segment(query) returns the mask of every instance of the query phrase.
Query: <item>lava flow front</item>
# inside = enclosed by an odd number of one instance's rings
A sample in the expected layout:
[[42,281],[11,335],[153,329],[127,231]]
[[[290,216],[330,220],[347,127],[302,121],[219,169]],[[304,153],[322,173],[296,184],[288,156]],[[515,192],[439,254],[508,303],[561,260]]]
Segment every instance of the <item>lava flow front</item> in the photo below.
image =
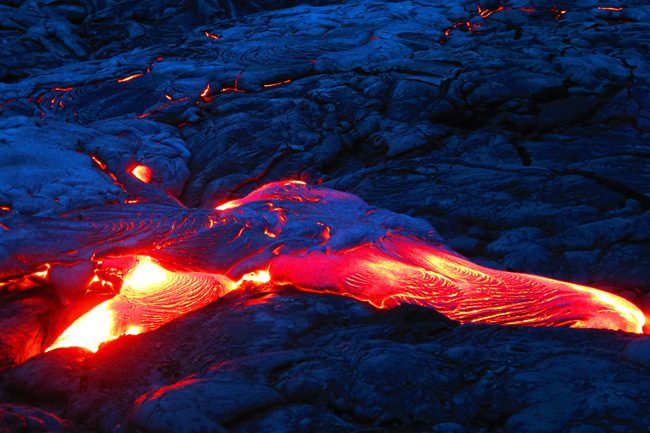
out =
[[[213,209],[187,209],[180,206],[155,208],[160,221],[143,223],[142,216],[151,204],[137,203],[120,208],[124,218],[134,218],[133,222],[124,221],[121,225],[88,223],[87,234],[65,245],[58,256],[78,261],[80,257],[101,256],[101,251],[129,249],[137,254],[137,265],[120,273],[125,276],[118,294],[81,317],[49,347],[82,346],[95,350],[102,343],[123,335],[147,332],[212,302],[248,281],[290,284],[302,290],[344,295],[368,302],[378,308],[390,308],[405,302],[435,309],[453,319],[463,322],[534,326],[562,326],[609,329],[641,333],[645,322],[644,314],[632,303],[611,293],[588,287],[538,276],[495,270],[477,265],[450,250],[427,222],[369,206],[356,196],[324,188],[313,188],[301,181],[286,181],[268,184],[239,199],[218,205]],[[51,230],[60,230],[66,222],[43,223],[43,236],[52,236]],[[103,212],[110,218],[116,213],[114,208],[93,214],[97,217]],[[83,231],[82,223],[70,216],[72,224]]]
[[96,352],[101,343],[113,340],[123,335],[134,335],[153,330],[174,319],[211,303],[233,288],[233,284],[220,277],[197,273],[187,273],[171,272],[154,263],[149,257],[138,257],[136,265],[124,279],[119,295],[98,305],[75,321],[46,351],[61,347],[79,346]]

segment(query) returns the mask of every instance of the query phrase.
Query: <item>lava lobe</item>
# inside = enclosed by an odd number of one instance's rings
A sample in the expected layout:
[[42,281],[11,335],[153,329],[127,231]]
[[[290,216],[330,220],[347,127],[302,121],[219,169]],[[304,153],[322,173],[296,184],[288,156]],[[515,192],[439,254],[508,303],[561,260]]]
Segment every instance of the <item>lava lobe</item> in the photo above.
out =
[[[45,276],[57,290],[65,292],[69,302],[75,302],[65,284],[56,285],[68,273],[94,269],[95,284],[102,262],[113,257],[132,257],[131,264],[120,271],[122,281],[117,294],[84,315],[59,337],[52,347],[81,346],[96,350],[99,344],[122,335],[149,331],[217,299],[247,280],[293,285],[303,290],[339,294],[368,302],[379,308],[391,308],[404,302],[429,307],[461,322],[535,326],[563,326],[620,330],[641,334],[645,320],[643,313],[629,301],[605,291],[543,277],[496,270],[477,265],[449,249],[428,222],[370,206],[354,195],[320,187],[312,187],[301,181],[286,181],[266,184],[245,197],[220,204],[213,209],[188,209],[173,203],[134,202],[87,210],[60,218],[23,221],[15,217],[12,221],[1,246],[12,253],[4,256],[2,269],[5,273],[34,271],[48,264]],[[35,249],[36,241],[48,248]],[[85,281],[77,276],[68,281]]]

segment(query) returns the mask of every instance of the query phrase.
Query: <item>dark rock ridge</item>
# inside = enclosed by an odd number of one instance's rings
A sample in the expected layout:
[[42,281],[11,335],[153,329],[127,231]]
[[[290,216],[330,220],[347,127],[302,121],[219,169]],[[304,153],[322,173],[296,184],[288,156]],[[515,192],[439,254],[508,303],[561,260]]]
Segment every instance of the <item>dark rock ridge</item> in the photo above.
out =
[[[0,7],[0,240],[9,238],[14,221],[58,217],[145,198],[144,207],[171,203],[206,209],[241,196],[268,182],[296,178],[358,195],[371,205],[427,220],[455,250],[489,267],[534,273],[610,289],[650,310],[650,203],[649,186],[650,92],[648,84],[650,7],[642,0],[511,1],[291,1],[76,1],[9,0]],[[121,338],[93,354],[77,349],[55,350],[2,373],[0,431],[140,432],[225,431],[648,432],[649,339],[602,331],[457,326],[433,312],[409,306],[383,313],[350,299],[265,287],[235,294],[149,334]],[[14,275],[0,286],[0,364],[6,366],[40,353],[53,336],[89,305],[67,305],[78,293],[63,296],[37,276]],[[152,168],[152,179],[144,184],[128,174],[138,163]],[[85,269],[73,269],[57,285],[74,287]],[[0,259],[10,252],[0,247]]]

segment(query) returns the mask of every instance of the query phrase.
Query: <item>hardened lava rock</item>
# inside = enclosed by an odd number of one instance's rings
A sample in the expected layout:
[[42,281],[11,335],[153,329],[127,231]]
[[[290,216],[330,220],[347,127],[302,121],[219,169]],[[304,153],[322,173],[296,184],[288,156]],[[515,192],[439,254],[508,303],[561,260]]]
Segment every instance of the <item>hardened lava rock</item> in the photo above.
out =
[[[121,338],[102,346],[96,354],[77,348],[58,349],[32,359],[2,375],[3,391],[24,404],[42,407],[81,431],[167,432],[344,431],[532,432],[645,431],[648,421],[649,364],[639,364],[639,346],[649,347],[648,338],[604,331],[551,328],[517,328],[488,325],[458,325],[430,309],[405,305],[392,310],[377,310],[364,303],[340,296],[304,293],[289,287],[266,285],[234,291],[213,304],[149,333]],[[55,416],[31,409],[45,421]]]
[[[0,5],[0,259],[0,271],[0,432],[10,432],[343,431],[525,432],[620,433],[648,431],[649,345],[647,337],[604,331],[456,325],[430,310],[415,306],[380,311],[353,299],[267,286],[232,293],[147,334],[122,337],[93,352],[68,348],[40,354],[76,317],[119,292],[119,275],[87,297],[86,284],[92,275],[92,252],[83,260],[41,266],[25,257],[68,248],[96,215],[128,244],[128,234],[169,230],[149,217],[174,209],[174,217],[204,213],[271,182],[296,179],[358,196],[371,206],[426,220],[454,250],[484,267],[546,276],[614,291],[650,311],[650,180],[647,168],[650,109],[648,36],[650,9],[644,0],[376,1],[76,1],[9,0]],[[55,237],[27,229],[17,234],[16,221],[63,221]],[[133,221],[139,208],[151,225],[129,227]],[[99,236],[85,239],[100,250],[107,243]],[[313,240],[322,240],[323,227],[313,227]],[[75,215],[79,225],[64,229]],[[27,255],[14,258],[16,247]]]

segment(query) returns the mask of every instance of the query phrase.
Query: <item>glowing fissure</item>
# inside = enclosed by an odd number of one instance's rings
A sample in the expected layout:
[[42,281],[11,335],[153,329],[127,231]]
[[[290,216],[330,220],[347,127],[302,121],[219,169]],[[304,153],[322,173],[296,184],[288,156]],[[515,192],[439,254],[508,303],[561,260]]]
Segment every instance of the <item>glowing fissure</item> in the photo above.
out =
[[[514,8],[509,6],[500,5],[492,9],[482,7],[479,2],[475,2],[477,16],[481,19],[481,22],[475,23],[470,20],[462,20],[454,21],[451,26],[444,30],[442,38],[439,42],[440,44],[444,44],[451,35],[453,31],[459,28],[463,28],[467,31],[474,33],[478,32],[483,26],[485,20],[494,14],[504,11],[512,11],[514,10],[526,13],[533,13],[541,10],[534,8],[518,7]],[[561,19],[567,12],[567,10],[559,9],[555,3],[550,8],[545,10],[546,11],[553,13],[554,18],[557,20]],[[622,10],[621,9],[606,7],[597,7],[597,9],[606,10]]]
[[[490,17],[497,13],[505,11],[518,11],[526,13],[530,13],[543,11],[552,13],[554,18],[559,20],[566,14],[568,10],[560,9],[554,1],[548,9],[539,9],[527,7],[514,7],[502,5],[498,5],[491,8],[481,6],[480,2],[475,2],[476,10],[476,17],[481,19],[477,22],[472,18],[453,21],[449,27],[444,30],[439,43],[444,44],[451,36],[454,31],[459,29],[474,33],[480,32]],[[39,120],[43,121],[46,113],[41,107],[44,97],[49,103],[46,107],[50,111],[63,110],[66,106],[64,95],[71,101],[73,97],[66,93],[74,89],[74,86],[60,86],[49,89],[64,94],[51,97],[44,95],[12,98],[0,104],[1,108],[19,99],[24,99],[35,102],[40,116]],[[163,95],[167,102],[135,116],[138,119],[145,119],[170,106],[192,99],[197,104],[212,102],[216,96],[210,93],[210,83],[200,93],[197,100],[194,96],[185,96],[175,99],[167,94]],[[164,57],[157,57],[141,72],[136,72],[122,77],[109,79],[121,83],[128,83],[147,74],[152,71],[156,63],[164,60]],[[247,91],[239,88],[239,81],[242,71],[235,78],[233,86],[218,88],[218,93],[245,93]],[[613,12],[621,12],[624,7],[614,6],[596,6],[591,9],[602,11]],[[260,85],[265,89],[273,88],[291,83],[291,78],[282,81],[270,83],[264,83]],[[220,40],[222,36],[203,30],[203,35],[213,40]],[[379,36],[374,35],[370,37],[370,41],[381,40]],[[186,126],[186,121],[176,125],[180,128]],[[315,63],[317,59],[308,59],[310,63]],[[75,119],[78,114],[74,112]]]
[[219,90],[222,93],[230,92],[241,93],[246,93],[246,91],[239,88],[239,81],[241,76],[243,72],[239,72],[235,78],[233,85],[233,87],[224,87]]
[[[39,121],[43,121],[46,113],[41,109],[41,105],[44,101],[49,101],[48,107],[50,111],[54,111],[58,108],[65,109],[64,96],[68,97],[68,101],[72,101],[72,95],[66,94],[76,88],[73,86],[56,86],[48,90],[61,93],[64,95],[56,95],[52,97],[48,95],[43,94],[36,96],[23,96],[10,99],[0,103],[0,108],[18,100],[24,99],[30,102],[34,102],[38,109],[40,114]],[[156,63],[164,60],[164,57],[158,57],[145,68],[144,72],[135,73],[119,78],[112,78],[108,80],[114,80],[119,83],[127,83],[135,79],[143,76],[152,71]],[[155,108],[150,112],[137,116],[136,118],[144,118],[161,109],[169,105],[190,99],[189,96],[175,100],[171,103],[164,106]],[[78,113],[74,112],[73,115],[76,120],[77,114]]]
[[107,165],[101,161],[98,157],[94,155],[90,155],[91,158],[94,163],[106,174],[111,178],[114,184],[118,186],[125,192],[127,192],[127,190],[123,183],[121,183],[118,179],[116,175],[109,170]]
[[[5,216],[10,210],[11,212],[11,207],[9,206],[4,205],[0,206],[0,216]],[[5,230],[9,231],[10,229],[7,225],[0,223],[0,228]]]
[[143,73],[137,73],[121,78],[117,80],[118,83],[122,83],[130,81],[136,78],[140,77],[144,75]]
[[[26,97],[12,98],[0,104],[0,108],[12,103],[19,99],[26,99],[35,103],[39,109],[40,115],[40,121],[43,121],[46,113],[40,107],[44,100],[50,103],[46,105],[50,112],[59,109],[57,108],[65,109],[64,96],[68,97],[68,101],[72,101],[72,96],[67,94],[76,87],[71,86],[66,87],[55,87],[49,90],[62,93],[64,95],[56,95],[52,97],[41,95],[37,97]],[[163,96],[168,102],[151,108],[150,110],[135,116],[136,119],[144,119],[157,113],[171,106],[195,98],[188,96],[174,98],[166,92]],[[162,57],[158,57],[142,72],[134,73],[114,80],[119,83],[128,83],[137,78],[142,77],[152,71],[156,63],[165,59]],[[209,103],[215,99],[215,95],[210,95],[210,84],[208,83],[204,89],[200,93],[196,104]],[[226,93],[230,92],[239,93],[246,93],[246,91],[239,88],[239,82],[242,72],[239,72],[235,78],[233,87],[223,87],[219,89],[219,93]],[[287,80],[277,83],[263,84],[264,88],[277,86],[289,83],[293,80]],[[220,36],[204,31],[204,35],[213,39],[220,39]],[[179,123],[178,128],[188,125],[186,123]],[[75,119],[77,115],[75,111],[74,115]]]
[[262,85],[264,88],[268,88],[277,87],[282,85],[291,83],[294,80],[288,79],[280,82],[264,84]]
[[187,96],[176,99],[170,99],[166,97],[170,95],[165,95],[165,99],[170,101],[159,106],[155,107],[149,111],[136,116],[136,118],[141,119],[145,118],[172,105],[188,100],[191,97]]
[[220,38],[221,37],[217,35],[209,32],[208,31],[204,31],[203,34],[207,37],[215,40],[219,40]]
[[[214,301],[245,283],[263,284],[269,282],[292,285],[305,291],[343,295],[367,302],[378,308],[391,308],[403,303],[416,304],[434,309],[459,322],[535,326],[562,326],[609,329],[641,333],[645,322],[644,315],[634,304],[614,294],[589,287],[538,276],[495,270],[477,265],[446,248],[430,226],[421,220],[370,207],[356,196],[324,188],[313,188],[300,181],[283,181],[264,185],[244,197],[221,204],[213,210],[193,210],[167,227],[153,226],[167,237],[148,247],[141,245],[142,255],[135,260],[119,262],[124,276],[119,294],[84,315],[68,328],[50,348],[79,345],[95,350],[102,343],[126,334],[147,332]],[[127,243],[129,249],[137,248],[125,234],[148,226],[139,221],[113,227]],[[107,239],[100,233],[86,235],[88,239]]]
[[624,10],[624,7],[605,6],[599,6],[595,8],[599,10],[610,11],[620,11]]

